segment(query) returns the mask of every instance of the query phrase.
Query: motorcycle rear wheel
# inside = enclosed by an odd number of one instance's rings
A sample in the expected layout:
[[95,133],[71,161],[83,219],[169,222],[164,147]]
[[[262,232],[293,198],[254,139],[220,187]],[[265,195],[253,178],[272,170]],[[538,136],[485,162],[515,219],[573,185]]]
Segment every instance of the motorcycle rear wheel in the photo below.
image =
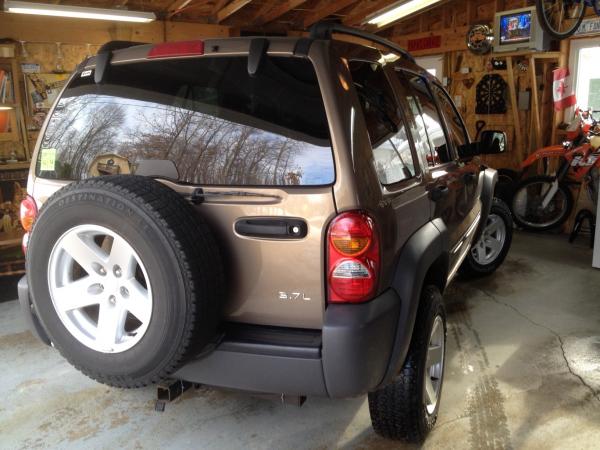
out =
[[544,231],[559,227],[560,225],[564,224],[570,215],[573,208],[573,196],[568,186],[560,182],[557,191],[547,206],[543,208],[542,204],[544,197],[549,191],[556,180],[554,177],[546,176],[535,176],[527,179],[521,182],[517,187],[511,203],[511,208],[515,223],[521,228],[532,231]]

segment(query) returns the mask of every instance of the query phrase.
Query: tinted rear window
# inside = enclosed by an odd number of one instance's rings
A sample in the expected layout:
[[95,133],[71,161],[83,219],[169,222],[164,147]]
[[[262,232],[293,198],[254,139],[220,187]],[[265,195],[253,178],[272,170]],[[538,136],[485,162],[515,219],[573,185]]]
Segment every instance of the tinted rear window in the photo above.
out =
[[269,57],[255,78],[247,75],[247,57],[204,57],[195,59],[156,61],[111,66],[106,83],[95,85],[93,74],[77,74],[66,90],[49,121],[38,156],[35,174],[45,178],[75,180],[106,174],[134,173],[175,178],[181,182],[205,185],[325,185],[333,183],[335,177],[331,143],[323,102],[313,66],[308,60],[289,57]]

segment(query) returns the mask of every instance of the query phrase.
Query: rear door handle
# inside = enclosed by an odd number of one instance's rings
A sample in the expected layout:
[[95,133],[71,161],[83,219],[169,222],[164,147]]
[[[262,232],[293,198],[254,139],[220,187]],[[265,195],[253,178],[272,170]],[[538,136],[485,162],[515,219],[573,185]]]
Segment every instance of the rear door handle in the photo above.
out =
[[430,192],[430,197],[432,201],[437,202],[444,198],[445,197],[449,194],[449,190],[448,186],[444,185],[438,185],[433,188]]
[[236,221],[235,226],[235,231],[240,235],[258,238],[291,239],[300,239],[306,237],[308,229],[306,222],[300,219],[274,218],[247,218]]

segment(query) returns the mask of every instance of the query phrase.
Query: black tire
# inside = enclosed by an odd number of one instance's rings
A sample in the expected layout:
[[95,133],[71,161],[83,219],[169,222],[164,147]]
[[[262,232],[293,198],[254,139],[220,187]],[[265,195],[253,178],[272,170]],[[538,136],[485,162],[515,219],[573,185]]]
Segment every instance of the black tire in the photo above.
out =
[[[482,230],[482,235],[479,240],[475,243],[462,264],[460,270],[461,275],[467,278],[474,278],[489,275],[496,271],[506,258],[511,246],[513,230],[513,222],[510,210],[506,204],[500,199],[494,198],[486,226],[490,226],[493,222],[495,218],[502,221],[503,229],[497,229],[492,232],[491,238],[497,237],[502,243],[501,250],[497,253],[490,250],[488,257],[489,259],[484,258],[478,259],[476,254],[477,250],[477,246],[484,242],[486,230]],[[503,233],[503,238],[500,240],[500,233]]]
[[[446,325],[446,317],[441,292],[436,286],[428,285],[423,288],[415,326],[408,354],[403,367],[395,380],[386,386],[374,392],[368,394],[369,409],[373,428],[380,435],[386,438],[418,443],[423,442],[436,423],[442,391],[445,359]],[[443,334],[444,348],[439,392],[435,408],[431,413],[427,410],[424,391],[424,382],[430,334],[435,320],[439,315],[443,325]]]
[[551,3],[556,6],[560,3],[570,3],[568,4],[576,3],[571,0],[554,0],[552,1],[536,0],[536,8],[538,19],[545,31],[552,37],[559,40],[565,39],[573,35],[579,27],[584,19],[586,8],[585,2],[582,0],[576,6],[581,9],[576,10],[577,16],[576,20],[567,28],[563,29],[559,29],[553,24],[551,19],[546,12],[548,9],[545,5],[545,3]]
[[[199,350],[214,336],[218,322],[224,277],[221,259],[215,240],[208,227],[189,203],[173,190],[152,179],[138,176],[127,175],[102,177],[72,183],[55,193],[44,205],[37,219],[29,241],[26,264],[30,293],[38,316],[54,345],[71,364],[88,376],[100,382],[119,387],[139,387],[160,381],[174,372],[185,360],[193,350]],[[73,226],[102,226],[123,237],[139,256],[145,267],[152,290],[152,312],[146,331],[132,348],[117,353],[97,351],[85,345],[66,328],[53,305],[49,285],[49,261],[54,245]]]
[[498,169],[498,181],[495,188],[494,196],[504,201],[505,203],[510,204],[521,175],[517,171],[509,169]]
[[[564,200],[563,204],[559,206],[558,211],[550,218],[544,221],[540,216],[538,211],[528,211],[530,207],[522,205],[521,193],[533,185],[538,184],[552,184],[556,178],[549,176],[534,176],[526,179],[519,184],[515,191],[511,205],[511,211],[513,215],[514,222],[520,227],[526,230],[533,231],[547,231],[558,227],[565,223],[569,217],[572,211],[574,203],[572,194],[568,186],[563,183],[559,183],[558,190]],[[524,206],[526,210],[524,215],[522,211]]]

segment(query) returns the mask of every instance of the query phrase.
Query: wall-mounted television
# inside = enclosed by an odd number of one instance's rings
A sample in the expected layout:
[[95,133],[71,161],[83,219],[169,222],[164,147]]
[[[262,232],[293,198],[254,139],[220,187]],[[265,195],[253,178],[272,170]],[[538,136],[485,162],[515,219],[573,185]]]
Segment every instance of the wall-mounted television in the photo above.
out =
[[545,51],[549,49],[549,37],[544,31],[538,21],[537,15],[535,6],[513,10],[500,12],[495,14],[494,35],[494,52],[503,52],[523,50],[528,50]]

